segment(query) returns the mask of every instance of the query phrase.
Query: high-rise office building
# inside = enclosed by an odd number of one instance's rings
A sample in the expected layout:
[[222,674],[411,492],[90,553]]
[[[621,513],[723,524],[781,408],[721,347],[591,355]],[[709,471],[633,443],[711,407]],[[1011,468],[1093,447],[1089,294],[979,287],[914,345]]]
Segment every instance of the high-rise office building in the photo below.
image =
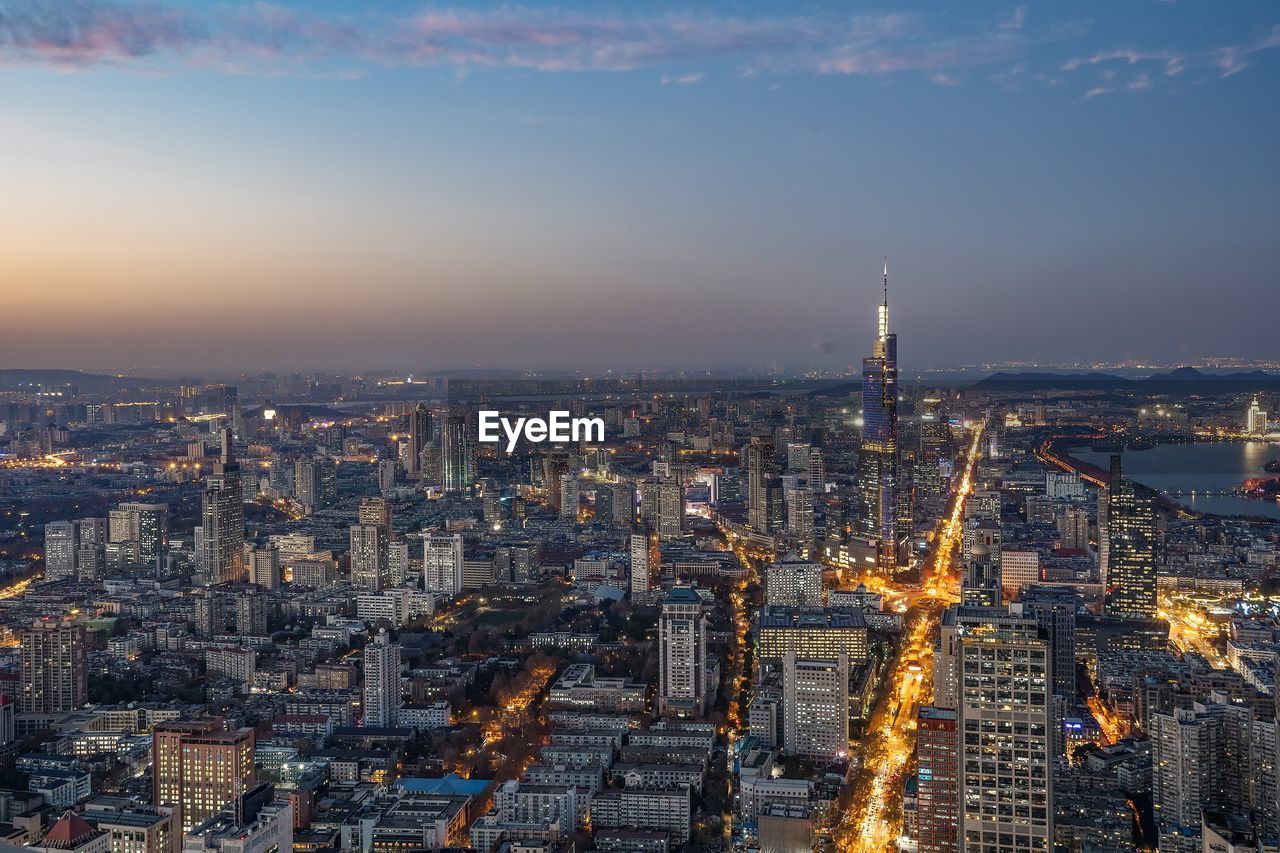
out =
[[80,546],[77,521],[57,521],[44,524],[44,579],[50,581],[71,579],[75,577]]
[[683,484],[679,478],[664,478],[656,484],[656,525],[659,538],[665,540],[680,538],[684,532],[685,505]]
[[[261,637],[268,633],[268,616],[271,611],[271,607],[267,598],[255,592],[242,592],[235,597],[234,608],[237,634],[242,637],[249,636]],[[249,665],[246,669],[244,681],[251,682],[256,659],[254,653],[247,655]],[[248,648],[248,652],[254,651]]]
[[577,522],[580,499],[580,483],[576,472],[565,472],[559,476],[559,513],[562,518],[572,522]]
[[87,675],[85,629],[80,625],[41,620],[23,631],[20,642],[21,689],[20,708],[24,714],[58,714],[77,710],[87,702]]
[[202,497],[202,570],[208,583],[218,584],[244,580],[244,516],[243,495],[240,482],[240,465],[235,461],[231,430],[223,428],[220,460],[206,479],[206,487]]
[[369,727],[394,727],[398,725],[401,702],[401,668],[402,662],[401,647],[391,641],[384,628],[367,644],[363,652],[364,672],[363,697],[364,726]]
[[158,722],[152,730],[153,802],[156,806],[169,805],[176,806],[184,832],[204,822],[253,788],[256,781],[254,758],[255,734],[251,727],[227,732],[221,718],[207,718],[198,720]]
[[1105,608],[1108,615],[1154,619],[1157,609],[1156,570],[1157,531],[1154,496],[1149,489],[1123,477],[1119,454],[1111,456],[1107,508],[1107,532],[1109,540],[1107,567]]
[[297,502],[309,510],[327,507],[336,500],[336,464],[331,458],[314,456],[296,460],[294,468],[294,495]]
[[388,539],[392,538],[393,534],[392,513],[391,503],[387,499],[379,497],[366,497],[361,500],[358,510],[357,524],[377,526],[383,528]]
[[793,650],[783,658],[783,753],[829,764],[847,757],[849,742],[849,658],[844,654],[832,659],[798,658]]
[[776,479],[776,453],[774,445],[759,438],[754,438],[743,449],[744,465],[747,475],[747,497],[748,523],[753,529],[763,532],[771,532],[773,528],[769,502],[769,484]]
[[1268,419],[1267,412],[1260,405],[1256,395],[1252,400],[1251,404],[1247,412],[1246,421],[1246,433],[1253,435],[1263,435],[1268,433]]
[[109,513],[108,526],[108,541],[129,543],[133,563],[154,570],[168,552],[169,540],[168,505],[164,503],[149,503],[127,502],[119,505]]
[[461,534],[444,534],[435,533],[423,535],[424,552],[423,557],[423,587],[426,591],[450,598],[457,595],[462,591],[463,559],[463,542]]
[[611,486],[612,498],[613,524],[623,527],[630,527],[635,523],[636,515],[636,491],[635,484],[629,480],[620,480]]
[[969,557],[964,566],[961,593],[961,602],[965,605],[995,607],[1000,605],[1002,598],[1002,577],[1000,552],[980,543],[972,545]]
[[461,412],[452,412],[445,418],[441,431],[441,486],[444,493],[457,494],[469,491],[473,475],[472,450],[467,431],[466,415]]
[[1082,604],[1079,593],[1073,588],[1066,586],[1043,586],[1033,585],[1024,588],[1018,607],[1025,614],[1035,618],[1049,640],[1053,655],[1053,692],[1073,706],[1076,699],[1076,611]]
[[409,543],[403,539],[393,539],[388,545],[387,586],[399,586],[403,585],[410,572]]
[[825,608],[766,606],[758,616],[758,658],[759,662],[780,661],[791,651],[800,658],[813,659],[834,659],[842,655],[846,655],[853,667],[867,662],[869,645],[867,624],[862,611],[855,608]]
[[404,460],[405,468],[411,479],[417,479],[422,471],[422,456],[424,449],[430,446],[432,437],[432,421],[430,409],[424,404],[420,403],[409,413],[409,438]]
[[1162,839],[1161,849],[1174,846],[1170,842],[1186,834],[1198,834],[1203,810],[1220,811],[1234,805],[1229,794],[1235,768],[1228,764],[1229,736],[1225,705],[1195,703],[1191,708],[1174,708],[1168,713],[1153,713],[1150,718],[1152,750],[1152,793],[1155,816]]
[[807,442],[791,441],[786,444],[786,457],[787,463],[786,467],[788,472],[803,475],[807,473],[808,465],[808,456],[811,444]]
[[788,535],[802,553],[808,557],[813,548],[815,532],[814,525],[814,493],[807,488],[795,488],[790,491],[786,500],[787,528]]
[[379,491],[384,495],[392,493],[396,488],[399,469],[399,463],[394,459],[389,458],[380,460],[377,467],[377,479]]
[[1071,504],[1064,508],[1057,518],[1060,540],[1063,548],[1071,549],[1088,550],[1090,543],[1090,521],[1088,512],[1085,507],[1075,504]]
[[646,598],[654,587],[660,568],[661,557],[656,533],[646,530],[639,530],[630,535],[630,593],[633,601],[640,601]]
[[922,502],[931,512],[940,509],[947,492],[947,479],[946,472],[948,460],[950,432],[946,417],[942,410],[942,399],[929,397],[921,400],[920,427],[920,456],[915,482]]
[[376,524],[355,524],[349,528],[350,548],[350,571],[352,584],[359,588],[374,591],[380,591],[388,585],[388,538],[385,528]]
[[960,798],[960,844],[967,853],[1013,853],[1017,851],[1047,851],[1052,849],[1053,833],[1052,764],[1052,652],[1036,621],[993,610],[993,619],[979,622],[954,638],[957,646],[954,662],[958,691],[957,726],[959,736]]
[[[1276,729],[1275,718],[1258,719],[1253,706],[1231,698],[1226,692],[1213,692],[1200,701],[1192,701],[1189,707],[1170,707],[1152,712],[1149,722],[1152,754],[1152,787],[1154,814],[1159,831],[1161,849],[1185,849],[1185,839],[1200,835],[1202,814],[1219,813],[1237,818],[1265,838],[1275,838],[1280,828],[1280,809],[1277,802]],[[1211,838],[1206,833],[1204,850],[1253,850],[1265,847],[1210,847]]]
[[[537,583],[543,578],[539,543],[534,540],[501,545],[495,551],[493,565],[493,572],[498,583],[521,585]],[[465,561],[464,567],[465,578],[475,577],[468,571],[468,566],[472,565],[472,561]]]
[[605,525],[615,525],[615,500],[617,493],[616,486],[602,484],[595,487],[593,507],[595,523]]
[[659,480],[655,477],[644,477],[637,480],[637,489],[639,497],[638,506],[639,520],[650,528],[656,530],[657,526],[658,504],[658,490]]
[[887,260],[884,275],[884,300],[878,311],[878,333],[871,356],[863,360],[862,379],[863,427],[858,459],[858,484],[860,496],[859,533],[876,543],[876,562],[879,573],[890,575],[896,572],[899,562],[898,486],[898,383],[896,334],[889,332],[887,290]]
[[822,449],[812,446],[809,451],[806,485],[815,494],[826,493],[826,474],[825,461]]
[[269,545],[264,547],[253,547],[248,552],[249,582],[269,590],[276,590],[280,588],[282,583],[282,575],[279,549],[274,546]]
[[781,560],[769,564],[765,569],[766,593],[765,601],[768,606],[810,607],[823,607],[822,567],[819,563],[803,559],[794,554],[789,554]]
[[922,705],[919,710],[917,724],[917,809],[919,853],[959,853],[959,772],[956,710]]
[[659,665],[658,714],[668,716],[702,717],[706,711],[707,687],[706,616],[702,600],[693,587],[677,586],[672,589],[663,602],[659,623],[658,651]]
[[307,508],[313,508],[320,505],[319,497],[321,476],[318,461],[313,458],[303,458],[295,461],[294,466],[294,496],[298,503]]

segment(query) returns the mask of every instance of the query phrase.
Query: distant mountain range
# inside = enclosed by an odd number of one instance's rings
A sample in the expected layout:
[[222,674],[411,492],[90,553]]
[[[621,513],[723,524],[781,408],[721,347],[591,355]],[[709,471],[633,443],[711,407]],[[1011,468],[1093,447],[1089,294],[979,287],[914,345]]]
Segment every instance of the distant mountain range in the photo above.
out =
[[177,381],[135,377],[124,377],[62,369],[0,369],[0,390],[28,390],[33,386],[52,386],[73,385],[78,387],[83,394],[104,394],[127,389],[163,387],[173,387],[177,385]]
[[1260,370],[1220,372],[1207,372],[1187,365],[1165,372],[1157,373],[1145,378],[1132,379],[1101,372],[1073,373],[1039,372],[998,372],[976,383],[975,387],[993,390],[1036,389],[1081,390],[1137,390],[1155,393],[1170,391],[1209,393],[1221,393],[1247,391],[1252,389],[1267,390],[1280,389],[1280,376]]

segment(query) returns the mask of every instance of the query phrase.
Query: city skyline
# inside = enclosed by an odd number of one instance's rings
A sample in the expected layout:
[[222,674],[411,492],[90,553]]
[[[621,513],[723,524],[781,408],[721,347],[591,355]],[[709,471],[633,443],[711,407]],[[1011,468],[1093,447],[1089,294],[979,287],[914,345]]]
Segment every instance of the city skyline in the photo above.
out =
[[0,829],[6,849],[48,853],[815,853],[1276,853],[1280,848],[1280,354],[1276,347],[1280,10],[1275,0],[1109,0],[780,4],[758,0],[0,0],[0,765]]
[[1269,149],[1278,120],[1264,105],[1276,87],[1280,18],[1262,2],[1213,9],[1197,4],[982,4],[954,10],[933,2],[852,11],[819,4],[783,14],[757,3],[442,7],[414,3],[273,5],[22,1],[0,5],[0,60],[5,66],[0,144],[9,190],[1,227],[8,301],[0,365],[94,369],[161,366],[182,371],[523,368],[538,370],[762,367],[856,368],[865,347],[882,254],[893,266],[895,318],[907,369],[1014,360],[1052,362],[1143,360],[1196,363],[1208,353],[1267,358],[1278,180]]

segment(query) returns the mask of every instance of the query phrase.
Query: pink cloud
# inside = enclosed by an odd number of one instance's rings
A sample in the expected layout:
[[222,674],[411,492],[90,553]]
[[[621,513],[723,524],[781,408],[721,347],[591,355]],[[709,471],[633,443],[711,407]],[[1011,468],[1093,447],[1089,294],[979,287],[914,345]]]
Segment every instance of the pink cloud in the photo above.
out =
[[1248,65],[1247,58],[1255,53],[1280,47],[1280,25],[1275,25],[1270,32],[1249,43],[1242,45],[1229,46],[1219,49],[1214,57],[1213,64],[1219,69],[1221,77],[1228,77],[1243,71]]
[[[0,0],[0,66],[42,65],[73,70],[103,64],[143,71],[168,71],[185,65],[228,73],[333,78],[357,77],[371,67],[445,67],[463,75],[477,69],[500,68],[550,72],[621,72],[655,68],[666,82],[687,85],[699,81],[698,73],[673,70],[720,61],[745,78],[780,72],[873,77],[913,72],[938,85],[955,85],[961,70],[991,66],[993,73],[969,76],[1008,86],[1013,77],[995,69],[1032,65],[1027,80],[1043,80],[1050,67],[1034,55],[1044,44],[1084,37],[1082,26],[1060,23],[1029,32],[1027,6],[1015,6],[1006,16],[942,35],[930,31],[941,21],[897,12],[845,15],[814,12],[748,17],[689,11],[618,13],[545,7],[428,7],[407,16],[371,12],[321,13],[302,3],[250,2],[178,4],[172,0]],[[1280,45],[1280,26],[1252,42],[1198,51],[1124,49],[1101,51],[1057,63],[1062,71],[1120,64],[1161,66],[1164,76],[1174,77],[1188,67],[1213,67],[1224,77],[1243,71],[1253,53]],[[1153,86],[1154,69],[1127,87],[1135,91]],[[1116,86],[1104,76],[1098,79],[1108,91]]]

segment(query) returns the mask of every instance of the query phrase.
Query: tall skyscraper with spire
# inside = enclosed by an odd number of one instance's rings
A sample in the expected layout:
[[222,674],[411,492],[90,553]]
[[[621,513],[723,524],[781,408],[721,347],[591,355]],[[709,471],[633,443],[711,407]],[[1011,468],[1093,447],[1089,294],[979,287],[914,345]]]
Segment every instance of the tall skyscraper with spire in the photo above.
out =
[[240,468],[235,458],[232,443],[232,430],[224,428],[221,435],[221,456],[212,473],[207,478],[205,491],[202,497],[202,529],[203,568],[210,584],[243,581],[245,573],[243,546],[245,523]]
[[858,465],[860,508],[858,530],[861,535],[876,542],[876,569],[884,574],[894,574],[898,565],[897,489],[898,485],[898,387],[896,334],[889,332],[887,257],[884,268],[884,298],[878,310],[878,331],[871,356],[862,361],[863,426]]

